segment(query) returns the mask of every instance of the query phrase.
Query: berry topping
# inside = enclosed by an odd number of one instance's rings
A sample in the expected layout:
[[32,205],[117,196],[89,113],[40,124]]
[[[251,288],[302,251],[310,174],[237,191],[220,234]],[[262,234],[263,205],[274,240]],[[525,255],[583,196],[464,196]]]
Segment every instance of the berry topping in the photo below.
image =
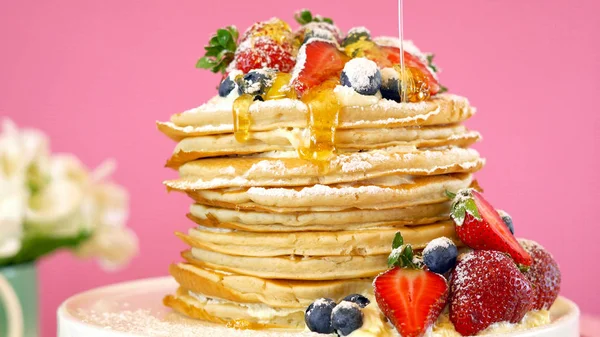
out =
[[514,225],[511,216],[506,212],[502,210],[498,210],[498,213],[503,221],[509,229],[512,234],[514,235]]
[[446,304],[448,296],[449,288],[445,278],[433,272],[421,269],[419,264],[415,262],[411,245],[404,243],[401,234],[397,233],[392,245],[393,249],[388,260],[388,265],[395,267],[377,276],[374,281],[374,292],[376,300],[381,310],[403,337],[422,337],[428,328],[436,321]]
[[485,329],[495,323],[505,321],[516,323],[522,320],[526,313],[532,309],[534,292],[530,283],[509,256],[497,251],[474,251],[461,257],[450,279],[451,288],[450,305],[450,320],[454,324],[456,331],[465,336],[472,336]]
[[274,40],[267,36],[263,36],[247,40],[240,44],[236,52],[234,62],[236,68],[246,73],[254,69],[272,68],[284,72],[288,72],[293,69],[295,62],[292,52],[293,49],[291,44],[279,44]]
[[335,301],[331,299],[326,298],[322,298],[317,300],[311,304],[310,304],[305,313],[305,320],[306,324],[310,331],[325,334],[330,334],[335,331],[332,325],[332,312],[336,305]]
[[382,311],[403,337],[422,337],[426,331],[437,319],[446,304],[448,293],[448,285],[443,276],[429,271],[396,267],[378,276],[374,282],[375,297],[379,306]]
[[342,301],[333,309],[332,314],[331,320],[333,329],[341,336],[346,336],[352,333],[352,332],[361,328],[363,324],[363,314],[359,305],[355,303],[348,301]]
[[329,79],[334,78],[339,78],[340,75],[348,58],[345,54],[338,50],[333,42],[317,39],[311,39],[301,47],[297,57],[297,62],[294,68],[291,85],[294,87],[298,94],[302,94],[306,90],[317,86]]
[[371,39],[370,31],[367,28],[363,27],[354,27],[349,30],[346,36],[342,42],[342,47],[346,47],[357,42],[362,41],[370,41]]
[[343,300],[351,302],[358,304],[361,308],[365,308],[366,306],[370,304],[370,300],[364,296],[359,294],[354,294],[346,296]]
[[388,67],[381,70],[382,84],[380,90],[382,97],[386,99],[392,100],[397,102],[401,102],[401,88],[399,78],[399,73],[393,68]]
[[530,281],[533,287],[534,299],[533,310],[549,309],[557,298],[560,290],[561,277],[561,273],[558,265],[550,253],[539,244],[533,241],[523,239],[519,239],[519,243],[533,257],[533,263],[528,270],[524,272],[525,277]]
[[494,250],[508,254],[513,258],[516,263],[527,266],[532,265],[532,258],[519,244],[496,210],[485,200],[481,194],[473,189],[465,189],[458,192],[456,195],[449,193],[449,197],[454,199],[452,207],[451,216],[455,223],[456,232],[461,241],[468,246],[477,250]]
[[372,61],[365,58],[355,58],[346,63],[341,74],[341,84],[348,87],[352,87],[357,93],[364,95],[375,95],[379,90],[381,86],[382,80],[381,74],[376,64]]
[[440,274],[444,274],[451,270],[456,265],[456,261],[458,254],[458,250],[453,241],[445,237],[440,237],[429,242],[423,251],[423,261],[430,271]]
[[236,77],[241,76],[243,72],[235,70],[231,72],[222,80],[222,81],[219,86],[218,92],[220,97],[225,97],[229,95],[233,90],[237,88],[236,79]]
[[240,95],[244,94],[257,95],[263,95],[272,84],[276,75],[276,71],[272,69],[256,69],[250,71],[242,77],[238,79],[238,90]]

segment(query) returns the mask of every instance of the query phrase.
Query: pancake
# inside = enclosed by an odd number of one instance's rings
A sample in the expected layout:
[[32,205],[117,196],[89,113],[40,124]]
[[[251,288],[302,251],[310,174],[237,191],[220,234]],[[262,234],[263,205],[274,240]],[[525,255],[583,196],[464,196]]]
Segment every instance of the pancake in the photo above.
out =
[[304,212],[296,214],[289,214],[242,211],[204,206],[199,204],[190,205],[190,218],[200,225],[211,228],[230,229],[257,232],[286,232],[309,231],[327,231],[348,230],[430,224],[435,222],[449,219],[451,202],[400,208],[377,210],[355,210],[328,212]]
[[473,177],[469,174],[455,174],[424,177],[400,176],[390,176],[383,178],[363,181],[349,184],[329,185],[315,185],[306,187],[288,188],[276,188],[254,187],[247,189],[211,190],[197,190],[188,192],[188,195],[198,203],[209,206],[243,210],[254,210],[275,213],[283,213],[337,211],[355,208],[362,209],[379,209],[398,208],[449,201],[445,191],[456,191],[471,186]]
[[484,161],[475,150],[456,147],[408,152],[395,148],[391,148],[346,154],[339,154],[332,159],[324,169],[315,163],[297,158],[297,153],[269,153],[263,156],[231,158],[227,157],[203,159],[186,163],[179,168],[180,178],[163,182],[168,188],[182,191],[236,187],[303,186],[317,184],[331,184],[357,181],[395,174],[418,175],[436,175],[452,173],[469,173],[476,172],[484,165]]
[[233,256],[194,247],[182,253],[185,260],[194,265],[202,267],[234,273],[270,279],[301,280],[337,280],[373,277],[386,270],[388,255],[354,256],[337,256],[315,257],[290,256],[278,257],[263,257]]
[[359,230],[315,232],[263,233],[234,231],[228,232],[217,232],[202,228],[190,229],[188,235],[181,233],[176,233],[188,246],[234,256],[271,257],[290,255],[311,256],[368,256],[386,254],[391,253],[391,244],[397,232],[401,232],[405,242],[411,244],[414,249],[422,249],[433,239],[444,236],[452,239],[459,245],[452,220],[434,224],[414,227],[386,228]]
[[327,297],[340,300],[349,294],[358,293],[366,293],[372,290],[372,279],[368,278],[345,280],[319,281],[298,281],[272,280],[237,274],[225,273],[192,265],[187,263],[172,264],[169,270],[171,274],[182,287],[199,294],[203,294],[208,297],[218,298],[241,303],[260,303],[279,308],[300,308],[304,309],[317,298]]
[[[467,130],[463,125],[451,125],[447,126],[412,127],[400,128],[372,129],[341,130],[336,133],[335,143],[338,150],[343,152],[384,148],[394,146],[416,149],[447,146],[455,146],[466,147],[471,145],[481,138],[478,132]],[[307,134],[304,129],[278,129],[274,130],[251,133],[248,141],[241,143],[236,140],[233,134],[224,134],[188,137],[180,140],[166,165],[175,168],[188,161],[202,158],[233,155],[242,155],[275,151],[293,151],[305,144]]]
[[305,328],[304,319],[304,309],[296,308],[273,308],[265,305],[257,304],[243,304],[207,298],[199,294],[190,293],[190,291],[180,287],[175,295],[169,295],[164,298],[163,303],[167,306],[189,317],[202,320],[225,325],[231,328],[240,329],[289,329],[301,330]]

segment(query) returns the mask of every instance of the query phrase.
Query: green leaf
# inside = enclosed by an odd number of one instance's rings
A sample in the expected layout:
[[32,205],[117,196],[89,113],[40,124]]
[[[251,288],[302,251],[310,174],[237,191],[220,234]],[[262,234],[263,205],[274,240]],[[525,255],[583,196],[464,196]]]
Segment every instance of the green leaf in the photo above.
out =
[[448,88],[440,84],[440,91],[439,89],[438,93],[444,93],[448,91]]
[[426,57],[428,64],[428,65],[433,71],[437,73],[438,72],[438,68],[437,67],[433,62],[433,60],[435,56],[435,54],[427,54]]
[[213,60],[206,57],[203,57],[199,59],[196,64],[196,68],[211,69],[217,62]]
[[333,20],[330,18],[323,18],[322,21],[330,24],[333,24]]
[[64,248],[71,249],[75,248],[91,237],[91,233],[87,231],[82,231],[72,237],[51,237],[44,233],[26,233],[23,238],[21,248],[17,254],[13,257],[0,259],[0,266],[13,265],[31,262],[34,261],[55,251]]
[[466,212],[470,214],[476,219],[480,221],[482,220],[482,218],[479,213],[478,209],[473,198],[469,198],[464,202],[464,206],[466,210]]
[[333,24],[333,20],[330,18],[323,17],[319,15],[314,15],[314,17],[310,11],[305,9],[306,10],[302,10],[295,13],[294,17],[297,22],[302,25],[305,25],[312,22],[325,22],[331,24]]
[[400,231],[395,234],[394,240],[393,238],[392,248],[395,249],[403,245],[404,243],[403,237]]
[[226,29],[218,29],[217,32],[217,36],[220,46],[224,48],[227,48],[232,37],[231,38],[231,33]]
[[456,196],[456,194],[451,192],[447,190],[446,189],[445,193],[448,198],[452,200],[454,200],[454,199]]
[[388,268],[396,267],[417,269],[421,267],[413,262],[414,256],[414,252],[410,244],[404,244],[392,250],[392,251],[388,258]]

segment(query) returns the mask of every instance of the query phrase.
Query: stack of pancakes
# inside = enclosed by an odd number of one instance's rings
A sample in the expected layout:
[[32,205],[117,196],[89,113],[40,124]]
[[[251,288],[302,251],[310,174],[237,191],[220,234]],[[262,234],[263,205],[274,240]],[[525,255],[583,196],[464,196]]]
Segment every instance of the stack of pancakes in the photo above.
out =
[[484,160],[470,146],[481,136],[460,124],[475,113],[465,98],[452,95],[439,95],[420,103],[398,103],[383,99],[374,104],[342,107],[336,133],[336,154],[325,163],[316,163],[298,158],[297,149],[307,142],[309,121],[307,107],[299,100],[285,99],[253,103],[251,107],[250,139],[243,143],[235,141],[231,99],[217,97],[200,107],[173,116],[169,122],[158,123],[159,130],[178,143],[167,165],[179,171],[179,178],[164,182],[169,189],[187,193],[193,201],[188,216],[196,225],[189,232],[176,234],[191,248],[182,253],[185,262],[171,265],[170,272],[181,286],[177,293],[165,297],[165,304],[191,317],[242,328],[304,328],[304,309],[317,298],[326,297],[338,300],[351,293],[371,294],[373,277],[387,268],[387,259],[395,232],[401,232],[406,241],[419,250],[434,238],[445,236],[457,241],[453,224],[449,218],[450,203],[445,193],[474,185],[472,174],[483,166]]

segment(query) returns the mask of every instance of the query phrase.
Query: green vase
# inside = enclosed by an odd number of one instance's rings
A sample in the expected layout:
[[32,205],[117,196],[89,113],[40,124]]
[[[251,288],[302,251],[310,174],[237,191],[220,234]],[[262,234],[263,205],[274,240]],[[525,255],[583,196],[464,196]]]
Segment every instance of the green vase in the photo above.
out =
[[0,267],[0,336],[15,337],[38,337],[38,300],[37,277],[36,267],[34,263],[23,264],[5,267]]

